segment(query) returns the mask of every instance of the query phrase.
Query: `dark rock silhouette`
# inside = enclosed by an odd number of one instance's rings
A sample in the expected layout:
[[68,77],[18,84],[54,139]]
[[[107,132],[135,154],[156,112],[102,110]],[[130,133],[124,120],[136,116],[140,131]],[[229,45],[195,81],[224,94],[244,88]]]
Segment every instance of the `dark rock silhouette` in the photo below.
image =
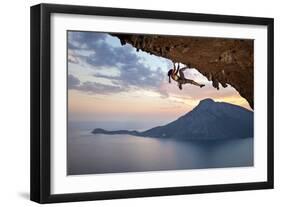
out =
[[106,134],[110,135],[123,134],[128,134],[138,136],[138,135],[141,136],[140,134],[141,134],[140,132],[136,131],[122,130],[108,131],[101,128],[97,128],[93,130],[92,133],[95,134]]
[[201,101],[194,109],[176,120],[164,126],[158,126],[142,132],[125,130],[109,131],[98,128],[92,131],[93,134],[108,134],[112,135],[117,134],[127,134],[136,136],[160,138],[172,138],[189,140],[194,139],[202,140],[203,139],[231,139],[253,137],[253,112],[249,110],[239,106],[223,102],[215,102],[211,99],[206,99]]
[[212,81],[213,87],[219,89],[219,83],[225,88],[228,84],[235,88],[242,97],[246,98],[251,108],[254,108],[253,87],[253,55],[254,41],[249,39],[235,39],[219,38],[197,37],[178,36],[158,35],[145,35],[112,33],[111,35],[119,38],[122,45],[127,43],[135,47],[137,51],[141,50],[154,55],[164,57],[176,62],[180,62],[195,68],[209,80]]

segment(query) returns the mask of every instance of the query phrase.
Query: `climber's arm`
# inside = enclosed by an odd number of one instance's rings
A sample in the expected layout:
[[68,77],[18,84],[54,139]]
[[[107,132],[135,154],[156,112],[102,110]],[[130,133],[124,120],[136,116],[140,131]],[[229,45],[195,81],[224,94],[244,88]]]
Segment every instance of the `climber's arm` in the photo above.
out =
[[172,74],[171,75],[173,76],[177,74],[178,70],[177,70],[175,62],[173,62],[173,66],[174,66],[172,70]]
[[178,74],[180,67],[179,62],[178,65],[177,69],[174,62],[174,73],[175,75]]

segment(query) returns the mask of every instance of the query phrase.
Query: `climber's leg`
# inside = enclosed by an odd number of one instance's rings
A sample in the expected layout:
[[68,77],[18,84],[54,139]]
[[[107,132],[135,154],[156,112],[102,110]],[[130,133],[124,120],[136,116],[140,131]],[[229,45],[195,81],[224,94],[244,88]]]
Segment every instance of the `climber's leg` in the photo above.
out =
[[[195,81],[190,79],[186,79],[183,72],[188,68],[190,67],[185,66],[187,67],[184,67],[180,69],[179,69],[179,73],[180,79],[178,81],[178,85],[180,90],[182,90],[182,85],[185,84],[190,84],[195,85],[201,87],[201,88],[205,86],[204,84],[200,84],[196,82]],[[177,66],[179,67],[179,65]]]
[[185,77],[184,81],[185,85],[186,83],[194,85],[201,87],[201,88],[205,86],[204,84],[200,84],[193,80],[189,79],[186,79]]
[[179,70],[179,75],[182,80],[186,79],[185,78],[183,71],[187,68],[183,68]]
[[182,89],[182,83],[178,82],[178,86],[181,91]]

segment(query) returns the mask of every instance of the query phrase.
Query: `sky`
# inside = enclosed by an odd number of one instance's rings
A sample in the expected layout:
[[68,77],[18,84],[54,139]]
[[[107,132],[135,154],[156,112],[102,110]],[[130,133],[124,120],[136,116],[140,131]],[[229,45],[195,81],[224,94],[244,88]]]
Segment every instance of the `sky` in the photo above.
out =
[[242,106],[251,110],[247,101],[239,95],[237,91],[229,85],[227,88],[220,87],[220,90],[213,88],[212,83],[194,68],[185,70],[185,77],[207,85],[202,88],[189,84],[183,85],[183,90],[179,90],[176,82],[168,83],[167,71],[171,69],[173,64],[171,60],[146,53],[147,52],[138,51],[129,44],[121,45],[119,39],[106,33],[68,31],[68,113],[69,121],[110,121],[137,122],[166,123],[174,120],[192,110],[202,99],[209,98]]

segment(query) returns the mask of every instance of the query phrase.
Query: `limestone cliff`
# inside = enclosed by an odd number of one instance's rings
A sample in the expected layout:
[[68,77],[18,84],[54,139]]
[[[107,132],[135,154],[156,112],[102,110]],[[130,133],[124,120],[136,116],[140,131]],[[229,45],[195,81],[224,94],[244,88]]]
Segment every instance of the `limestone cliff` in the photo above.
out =
[[157,56],[167,58],[175,62],[179,62],[188,65],[193,68],[195,68],[212,82],[212,85],[219,90],[219,82],[224,88],[228,84],[235,88],[239,93],[243,97],[248,101],[249,105],[253,108],[254,104],[253,97],[253,66],[254,62],[253,58],[254,40],[238,39],[215,38],[176,36],[144,35],[116,34],[110,34],[117,37],[118,37],[122,45],[128,43],[135,47],[137,51],[141,50]]

